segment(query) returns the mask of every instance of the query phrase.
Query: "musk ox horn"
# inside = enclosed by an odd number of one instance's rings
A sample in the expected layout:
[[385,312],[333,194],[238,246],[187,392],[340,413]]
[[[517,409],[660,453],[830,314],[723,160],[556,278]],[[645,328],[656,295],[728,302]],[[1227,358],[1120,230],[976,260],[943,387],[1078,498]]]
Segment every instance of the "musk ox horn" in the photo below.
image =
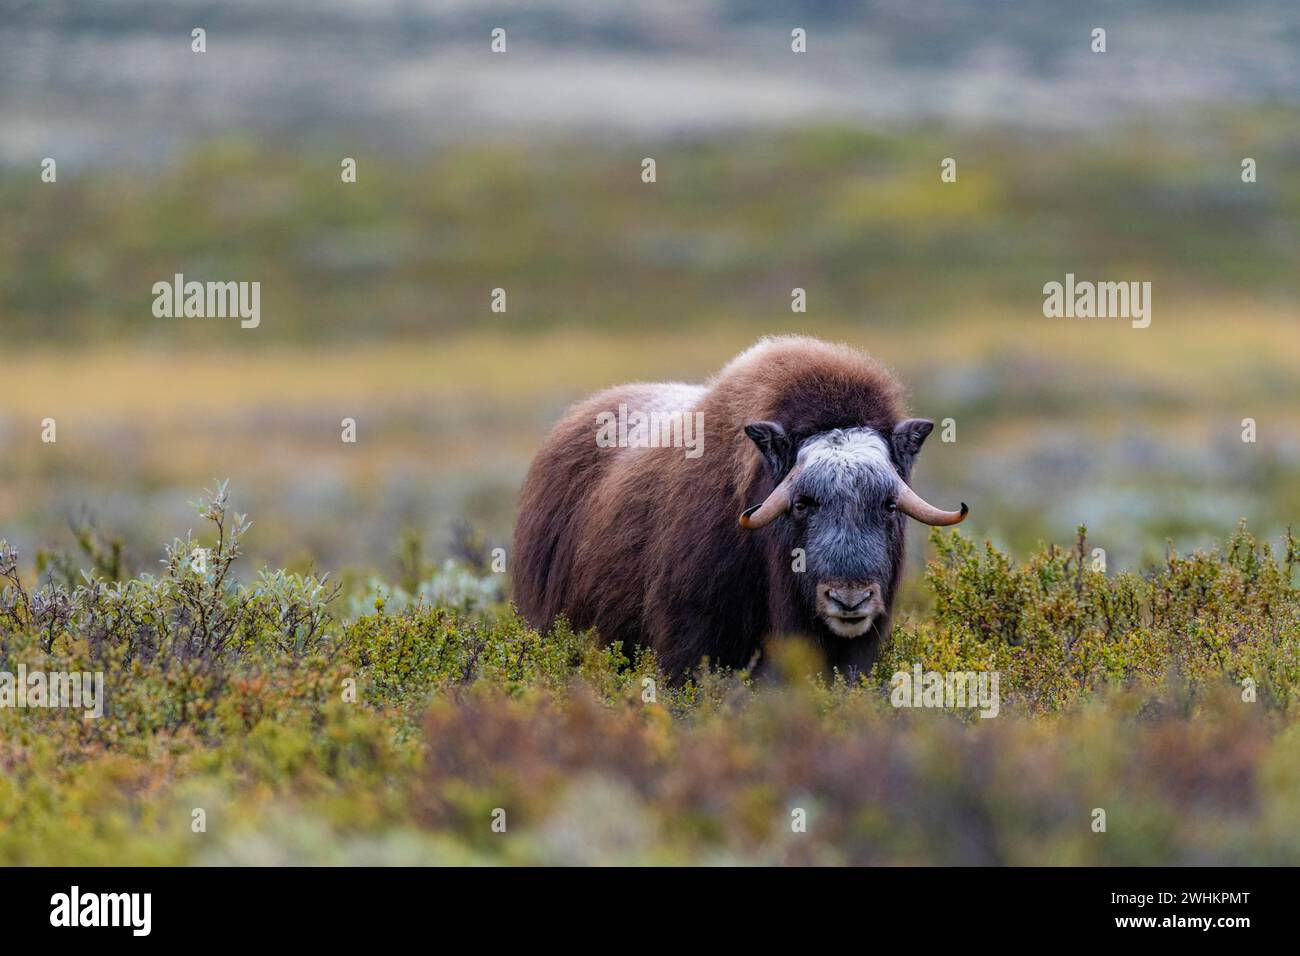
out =
[[964,520],[969,510],[967,505],[963,502],[959,511],[944,511],[933,506],[920,497],[907,485],[900,481],[897,499],[897,506],[900,511],[914,519],[931,526],[948,526],[957,524]]
[[739,521],[741,527],[748,529],[762,528],[781,514],[785,513],[791,507],[791,491],[794,481],[801,470],[800,466],[796,465],[761,504],[747,509],[741,514]]

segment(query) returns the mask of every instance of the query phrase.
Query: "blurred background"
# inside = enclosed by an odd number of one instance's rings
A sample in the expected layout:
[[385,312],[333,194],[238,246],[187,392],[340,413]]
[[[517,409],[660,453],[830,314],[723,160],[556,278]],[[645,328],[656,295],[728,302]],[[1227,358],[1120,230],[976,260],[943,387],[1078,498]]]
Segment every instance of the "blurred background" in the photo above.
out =
[[[0,533],[25,551],[70,541],[69,525],[87,518],[122,539],[135,570],[154,569],[162,541],[200,523],[187,503],[216,478],[230,478],[235,507],[251,514],[253,562],[391,572],[404,539],[441,554],[466,520],[492,544],[508,541],[519,482],[548,428],[572,400],[626,379],[702,379],[763,333],[800,332],[853,343],[879,356],[908,382],[914,414],[956,421],[956,442],[929,441],[915,483],[936,504],[971,503],[970,530],[1021,552],[1042,539],[1068,540],[1082,523],[1116,568],[1214,540],[1241,520],[1273,539],[1300,511],[1300,5],[1282,0],[1229,3],[809,2],[654,0],[633,6],[584,0],[276,0],[0,0]],[[1126,320],[1044,319],[1042,286],[1069,273],[1083,280],[1152,282],[1152,326],[1135,331]],[[189,279],[261,282],[261,327],[244,331],[236,319],[154,318],[152,285],[178,273]],[[340,442],[341,418],[357,419],[358,444]],[[807,289],[807,313],[790,312],[792,288]],[[1092,28],[1107,30],[1107,53],[1090,52]],[[340,182],[342,158],[357,160],[357,182]],[[957,182],[939,181],[944,157],[957,159]],[[190,52],[193,28],[207,30],[207,53]],[[793,28],[807,30],[807,53],[790,52]],[[57,419],[57,443],[39,441],[45,417]],[[657,160],[657,183],[641,182],[642,158]],[[1257,161],[1258,182],[1242,183],[1242,158]],[[41,182],[43,158],[57,160],[57,183]],[[1256,419],[1258,442],[1242,443],[1242,419]],[[488,49],[496,27],[506,29],[507,53]],[[489,308],[496,287],[508,294],[504,315]]]

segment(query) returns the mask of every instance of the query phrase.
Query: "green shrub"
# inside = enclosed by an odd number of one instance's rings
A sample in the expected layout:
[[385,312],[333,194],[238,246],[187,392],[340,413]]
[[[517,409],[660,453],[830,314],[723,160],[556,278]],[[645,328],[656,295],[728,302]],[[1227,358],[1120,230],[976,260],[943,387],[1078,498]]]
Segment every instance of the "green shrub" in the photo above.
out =
[[[195,505],[212,529],[200,571],[191,535],[168,546],[161,574],[126,576],[121,557],[98,560],[81,544],[92,570],[70,577],[71,558],[44,556],[45,583],[27,587],[14,550],[0,541],[0,670],[101,671],[108,691],[104,715],[96,720],[71,709],[0,709],[0,863],[422,862],[783,863],[1296,863],[1300,850],[1293,822],[1300,803],[1296,708],[1300,686],[1300,594],[1292,582],[1298,547],[1289,534],[1279,558],[1241,528],[1218,550],[1167,559],[1142,574],[1093,571],[1083,530],[1070,550],[1047,546],[1022,563],[955,533],[936,533],[925,581],[935,601],[925,617],[900,620],[874,674],[854,684],[824,674],[808,646],[795,641],[772,648],[771,680],[704,668],[682,686],[669,685],[648,652],[632,658],[563,623],[543,637],[506,606],[425,592],[391,603],[370,593],[367,612],[338,621],[327,612],[338,590],[321,577],[266,570],[246,585],[234,573],[249,522],[229,511],[224,485]],[[1002,702],[999,719],[889,706],[891,674],[917,666],[938,671],[998,670]],[[497,809],[507,812],[508,836],[490,829]],[[1095,808],[1108,812],[1107,833],[1090,828]],[[197,808],[206,813],[206,830],[191,828]],[[797,811],[807,818],[806,833],[791,829]]]
[[1145,572],[1108,575],[1091,568],[1084,528],[1069,552],[1049,545],[1019,567],[989,543],[981,549],[959,533],[931,535],[936,554],[925,577],[936,598],[932,618],[900,625],[875,674],[880,680],[919,661],[927,670],[999,670],[1005,699],[1034,711],[1057,710],[1107,686],[1151,684],[1174,673],[1194,690],[1213,684],[1251,682],[1265,705],[1288,711],[1300,698],[1300,591],[1291,583],[1298,548],[1288,531],[1280,561],[1241,526],[1221,550],[1184,557],[1170,550],[1164,564]]

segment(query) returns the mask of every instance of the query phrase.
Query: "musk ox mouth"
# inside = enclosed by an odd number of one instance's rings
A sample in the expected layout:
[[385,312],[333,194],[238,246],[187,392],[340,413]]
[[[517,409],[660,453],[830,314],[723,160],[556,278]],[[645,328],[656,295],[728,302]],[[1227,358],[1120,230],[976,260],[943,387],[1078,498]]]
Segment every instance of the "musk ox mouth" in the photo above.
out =
[[868,631],[875,618],[876,614],[860,615],[834,615],[826,614],[821,617],[831,632],[840,637],[851,639],[860,636]]

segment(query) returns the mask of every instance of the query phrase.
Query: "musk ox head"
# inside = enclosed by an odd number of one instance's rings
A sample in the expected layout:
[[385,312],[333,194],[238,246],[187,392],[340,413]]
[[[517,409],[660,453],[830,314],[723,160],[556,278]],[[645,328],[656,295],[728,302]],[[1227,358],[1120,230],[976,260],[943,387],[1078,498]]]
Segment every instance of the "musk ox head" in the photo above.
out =
[[776,486],[763,502],[744,511],[739,520],[744,529],[758,529],[771,525],[777,548],[771,550],[773,559],[788,563],[792,549],[801,548],[806,556],[805,573],[793,575],[796,593],[808,612],[839,638],[853,639],[866,633],[877,620],[889,613],[902,559],[906,516],[930,525],[952,525],[964,520],[968,510],[964,502],[958,512],[941,511],[924,501],[908,485],[912,464],[934,423],[910,418],[883,432],[871,427],[832,429],[796,441],[778,422],[749,423],[744,430],[762,452]]

